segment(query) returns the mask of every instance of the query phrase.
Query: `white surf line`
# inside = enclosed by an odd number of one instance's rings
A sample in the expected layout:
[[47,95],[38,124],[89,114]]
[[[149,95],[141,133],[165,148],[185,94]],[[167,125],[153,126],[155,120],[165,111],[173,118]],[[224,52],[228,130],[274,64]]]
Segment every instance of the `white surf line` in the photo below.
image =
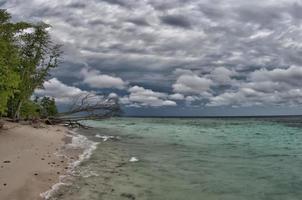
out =
[[81,135],[74,130],[73,131],[69,130],[68,132],[68,136],[72,138],[72,142],[68,144],[66,144],[66,148],[79,149],[83,149],[83,153],[79,155],[79,159],[69,163],[68,168],[67,174],[59,177],[59,182],[53,185],[50,190],[47,191],[40,194],[40,198],[41,197],[46,200],[50,199],[60,188],[61,186],[66,185],[71,185],[69,184],[64,182],[64,179],[69,176],[74,174],[75,170],[75,168],[81,164],[84,161],[89,159],[94,151],[97,147],[99,143],[90,140],[86,137],[82,135]]

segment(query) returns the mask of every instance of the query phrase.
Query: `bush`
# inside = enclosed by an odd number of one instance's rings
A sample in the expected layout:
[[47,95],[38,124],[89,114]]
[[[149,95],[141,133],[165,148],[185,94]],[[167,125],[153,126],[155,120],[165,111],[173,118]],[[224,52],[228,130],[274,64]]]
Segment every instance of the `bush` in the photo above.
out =
[[43,97],[41,101],[40,100],[40,105],[42,110],[41,111],[41,116],[45,118],[50,117],[52,117],[58,114],[58,111],[56,106],[55,99],[53,98],[47,97]]
[[20,111],[21,117],[21,118],[26,119],[31,119],[40,117],[41,108],[39,104],[30,100],[24,102],[21,108],[21,113]]

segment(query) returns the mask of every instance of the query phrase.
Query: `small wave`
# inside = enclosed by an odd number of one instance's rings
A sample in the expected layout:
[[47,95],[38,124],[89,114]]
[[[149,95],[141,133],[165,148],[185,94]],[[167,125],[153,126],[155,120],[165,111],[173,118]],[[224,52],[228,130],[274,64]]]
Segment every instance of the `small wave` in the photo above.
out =
[[60,176],[59,179],[60,181],[52,186],[51,189],[45,192],[40,194],[40,197],[47,200],[51,198],[61,187],[62,186],[71,185],[69,184],[64,182],[63,179],[67,177],[65,176]]
[[79,159],[71,163],[69,167],[73,170],[73,169],[85,160],[89,159],[91,156],[93,152],[97,147],[99,143],[90,140],[86,137],[82,135],[78,134],[74,135],[73,134],[72,141],[70,144],[67,144],[67,148],[83,149],[83,153],[79,156]]
[[95,137],[98,138],[103,139],[104,142],[110,140],[117,140],[121,139],[117,136],[109,136],[96,134]]
[[[45,192],[40,194],[41,197],[46,200],[51,198],[60,188],[62,186],[70,185],[69,183],[65,182],[66,178],[71,175],[74,175],[76,167],[84,161],[90,158],[92,154],[97,147],[99,143],[90,140],[86,137],[77,133],[76,130],[78,129],[70,131],[69,129],[68,134],[69,132],[68,136],[72,138],[71,143],[67,144],[66,146],[67,150],[68,148],[77,149],[83,149],[83,152],[79,155],[79,159],[69,163],[68,172],[67,170],[67,175],[61,176],[59,178],[59,182],[52,186],[51,189]],[[97,174],[93,172],[89,173],[91,174],[86,173],[84,177],[87,176],[87,177],[92,176],[97,176]]]

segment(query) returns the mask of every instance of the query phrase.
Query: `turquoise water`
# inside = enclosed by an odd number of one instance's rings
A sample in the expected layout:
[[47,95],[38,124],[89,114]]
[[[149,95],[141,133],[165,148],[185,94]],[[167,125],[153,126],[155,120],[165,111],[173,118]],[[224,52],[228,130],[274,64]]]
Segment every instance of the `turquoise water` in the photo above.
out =
[[[79,177],[75,183],[61,199],[92,199],[104,199],[108,200],[121,199],[162,200],[263,200],[302,200],[302,119],[297,118],[269,119],[175,119],[159,118],[116,118],[99,122],[91,121],[86,123],[97,128],[93,130],[88,130],[84,134],[94,141],[100,141],[99,148],[95,151],[90,160],[86,162],[79,169],[83,171],[92,171],[96,176]],[[101,136],[105,135],[118,136],[119,140],[112,140],[104,141],[95,135]],[[139,162],[129,162],[130,157],[136,157]]]

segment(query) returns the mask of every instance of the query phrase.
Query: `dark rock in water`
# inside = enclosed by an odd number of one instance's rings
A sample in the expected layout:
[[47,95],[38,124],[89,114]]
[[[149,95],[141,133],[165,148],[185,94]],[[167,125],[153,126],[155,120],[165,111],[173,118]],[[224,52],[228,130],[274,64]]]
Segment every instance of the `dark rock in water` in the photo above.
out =
[[123,193],[122,192],[121,197],[123,197],[134,200],[136,199],[134,195],[129,193]]
[[12,162],[7,160],[2,163],[10,163]]

